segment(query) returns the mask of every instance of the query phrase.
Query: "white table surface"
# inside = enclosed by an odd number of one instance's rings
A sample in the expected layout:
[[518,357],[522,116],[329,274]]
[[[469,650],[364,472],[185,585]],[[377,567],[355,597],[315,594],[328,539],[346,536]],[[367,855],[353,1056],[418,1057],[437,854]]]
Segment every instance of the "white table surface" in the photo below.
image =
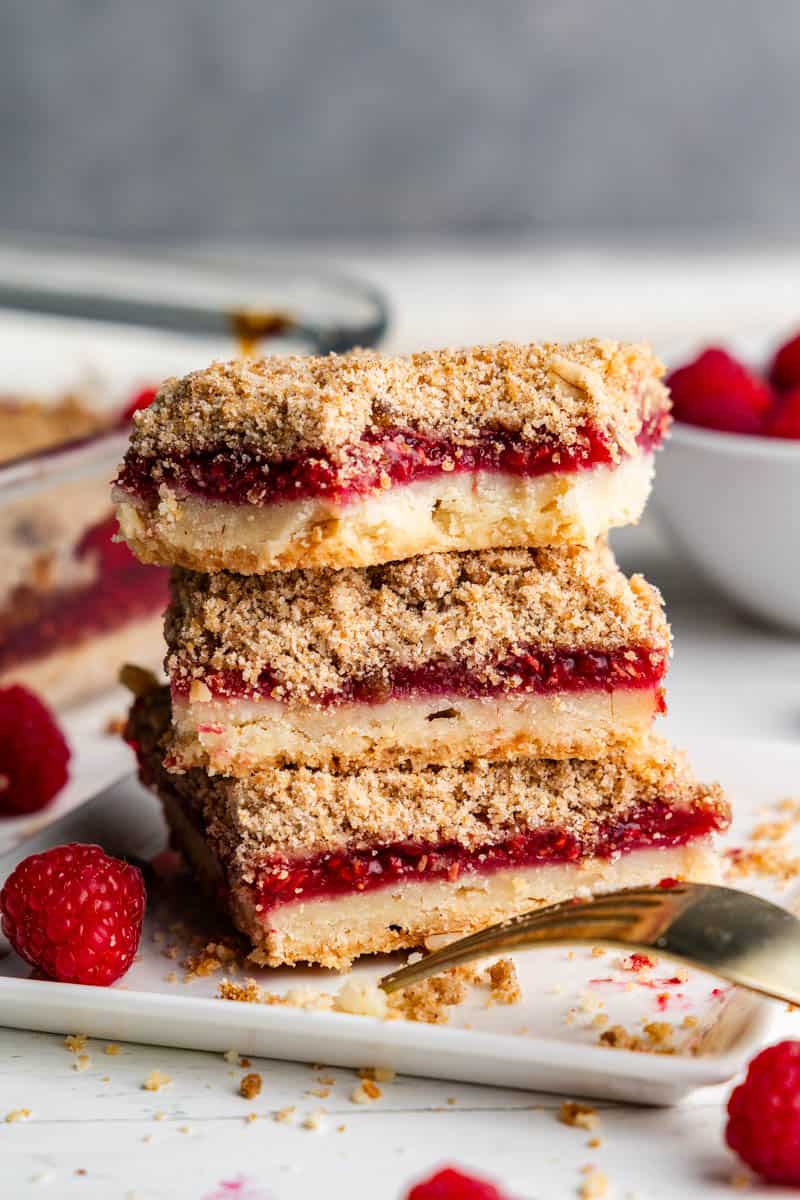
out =
[[[587,1148],[588,1133],[557,1123],[558,1097],[403,1078],[385,1086],[382,1100],[364,1107],[350,1103],[354,1073],[335,1069],[336,1085],[326,1102],[305,1094],[318,1080],[310,1066],[253,1060],[265,1083],[258,1101],[246,1104],[236,1093],[240,1072],[215,1055],[126,1045],[118,1057],[104,1056],[101,1044],[89,1043],[89,1069],[79,1073],[59,1037],[0,1030],[0,1117],[15,1108],[31,1109],[31,1120],[0,1125],[0,1195],[4,1198],[35,1196],[185,1200],[237,1195],[242,1200],[309,1200],[318,1196],[395,1200],[408,1182],[447,1160],[495,1177],[515,1196],[550,1200],[577,1195],[583,1165],[592,1162],[608,1174],[612,1197],[645,1200],[731,1196],[735,1162],[721,1144],[724,1093],[709,1092],[670,1112],[601,1105],[600,1148]],[[358,267],[387,289],[393,301],[395,322],[391,343],[399,347],[591,332],[649,337],[658,344],[800,325],[800,255],[787,249],[695,253],[570,251],[562,254],[515,247],[476,253],[398,247],[335,253],[329,257]],[[675,558],[649,514],[642,526],[616,539],[624,566],[642,570],[663,589],[676,636],[665,730],[678,740],[685,730],[794,741],[800,730],[800,641],[755,626],[736,615]],[[274,1122],[272,1112],[296,1104],[299,1117],[326,1108],[321,1132]],[[140,1083],[154,1067],[173,1077],[170,1087],[156,1094],[143,1091]],[[750,1194],[777,1197],[784,1193],[756,1187]],[[0,849],[11,841],[11,829],[0,831]]]

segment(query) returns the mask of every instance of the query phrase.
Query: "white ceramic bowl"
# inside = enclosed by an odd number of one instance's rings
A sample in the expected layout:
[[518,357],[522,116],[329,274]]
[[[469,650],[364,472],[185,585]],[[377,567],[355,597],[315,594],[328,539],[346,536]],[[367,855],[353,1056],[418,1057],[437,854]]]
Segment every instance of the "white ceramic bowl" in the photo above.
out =
[[771,623],[800,632],[800,441],[722,433],[676,422],[664,450],[658,455],[654,505],[678,543],[704,576],[746,612]]

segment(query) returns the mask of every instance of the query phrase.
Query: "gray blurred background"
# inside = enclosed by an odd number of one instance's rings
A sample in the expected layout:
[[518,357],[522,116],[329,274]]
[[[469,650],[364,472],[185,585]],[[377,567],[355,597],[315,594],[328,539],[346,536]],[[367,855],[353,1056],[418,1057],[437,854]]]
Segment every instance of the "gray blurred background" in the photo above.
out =
[[121,236],[127,239],[361,237],[393,235],[555,235],[743,230],[777,236],[796,230],[800,189],[797,116],[800,91],[800,3],[796,0],[402,0],[4,0],[0,7],[0,229]]

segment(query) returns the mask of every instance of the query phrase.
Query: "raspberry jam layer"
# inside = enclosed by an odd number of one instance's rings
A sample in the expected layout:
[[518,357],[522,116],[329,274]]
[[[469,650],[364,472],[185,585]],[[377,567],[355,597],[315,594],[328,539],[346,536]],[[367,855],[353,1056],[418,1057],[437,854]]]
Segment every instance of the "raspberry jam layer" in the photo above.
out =
[[[490,680],[487,672],[478,675],[454,660],[440,660],[414,667],[398,667],[384,675],[351,680],[339,691],[319,693],[309,701],[323,708],[348,703],[370,704],[417,696],[461,695],[467,697],[490,697],[511,693],[547,693],[650,688],[658,686],[666,671],[666,655],[649,647],[629,647],[605,652],[597,650],[524,650],[493,663]],[[226,671],[204,676],[203,681],[214,697],[222,699],[255,699],[276,696],[283,699],[287,691],[275,675],[265,670],[255,685],[248,685],[238,672]],[[175,699],[187,696],[192,681],[187,673],[174,679],[172,688]]]
[[126,547],[111,540],[117,528],[116,519],[109,517],[86,531],[72,553],[76,559],[94,558],[97,570],[96,577],[89,583],[78,587],[44,590],[22,585],[13,590],[0,617],[0,674],[25,662],[42,658],[57,650],[76,644],[91,636],[107,633],[162,610],[167,602],[167,570],[140,564]]
[[563,829],[543,828],[522,832],[501,843],[469,851],[455,843],[435,845],[400,843],[351,852],[331,853],[300,861],[271,860],[261,866],[255,890],[263,912],[284,904],[368,891],[407,881],[458,880],[471,873],[486,874],[508,869],[574,863],[589,857],[605,858],[639,849],[676,847],[719,830],[724,823],[719,814],[709,809],[697,808],[681,810],[659,802],[632,810],[626,818],[600,825],[593,840],[582,843]]
[[[266,461],[255,452],[233,451],[221,448],[167,460],[154,460],[129,453],[116,481],[119,487],[143,500],[154,500],[161,482],[185,493],[234,504],[262,505],[309,498],[323,498],[343,503],[389,488],[445,474],[485,471],[531,478],[549,473],[570,473],[614,462],[608,436],[593,427],[586,427],[569,448],[552,437],[529,441],[503,431],[490,431],[471,444],[459,444],[447,439],[433,439],[408,430],[390,429],[377,434],[365,434],[359,443],[341,448],[335,462],[322,449],[285,460]],[[649,420],[636,440],[643,451],[652,450],[662,439],[669,419],[666,411]]]

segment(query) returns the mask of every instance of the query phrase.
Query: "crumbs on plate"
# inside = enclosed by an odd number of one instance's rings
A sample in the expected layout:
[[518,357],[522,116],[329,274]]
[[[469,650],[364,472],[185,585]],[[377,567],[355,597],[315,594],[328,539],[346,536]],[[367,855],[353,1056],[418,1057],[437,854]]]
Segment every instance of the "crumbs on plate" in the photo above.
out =
[[143,1090],[155,1092],[168,1085],[172,1082],[171,1077],[163,1073],[159,1070],[155,1068],[146,1078],[142,1084]]
[[643,1036],[632,1033],[620,1024],[612,1026],[601,1033],[598,1040],[599,1045],[620,1049],[662,1054],[675,1054],[675,1048],[673,1040],[674,1028],[670,1022],[654,1021],[643,1025]]
[[515,964],[511,959],[503,958],[490,965],[485,972],[490,988],[490,998],[493,1003],[508,1005],[519,1003],[522,998],[522,992],[519,982]]
[[592,1131],[598,1127],[599,1117],[595,1108],[584,1103],[573,1101],[563,1101],[558,1112],[558,1120],[563,1124],[588,1131]]
[[580,1200],[601,1200],[609,1194],[609,1180],[604,1172],[594,1166],[587,1166],[581,1169],[584,1176],[578,1191]]
[[[218,998],[231,1001],[296,1008],[317,1011],[332,1011],[388,1019],[403,1018],[407,1020],[435,1024],[447,1024],[450,1009],[466,1000],[468,987],[478,981],[478,973],[472,967],[454,967],[441,974],[419,982],[388,996],[374,984],[347,979],[336,994],[303,989],[291,989],[282,995],[263,990],[252,978],[240,983],[223,978],[217,989]],[[499,1003],[516,1003],[519,987],[511,960],[501,960],[494,975],[490,978],[492,991]]]
[[239,1093],[245,1100],[253,1100],[260,1094],[262,1087],[262,1078],[260,1074],[256,1072],[252,1072],[243,1076],[239,1085]]

